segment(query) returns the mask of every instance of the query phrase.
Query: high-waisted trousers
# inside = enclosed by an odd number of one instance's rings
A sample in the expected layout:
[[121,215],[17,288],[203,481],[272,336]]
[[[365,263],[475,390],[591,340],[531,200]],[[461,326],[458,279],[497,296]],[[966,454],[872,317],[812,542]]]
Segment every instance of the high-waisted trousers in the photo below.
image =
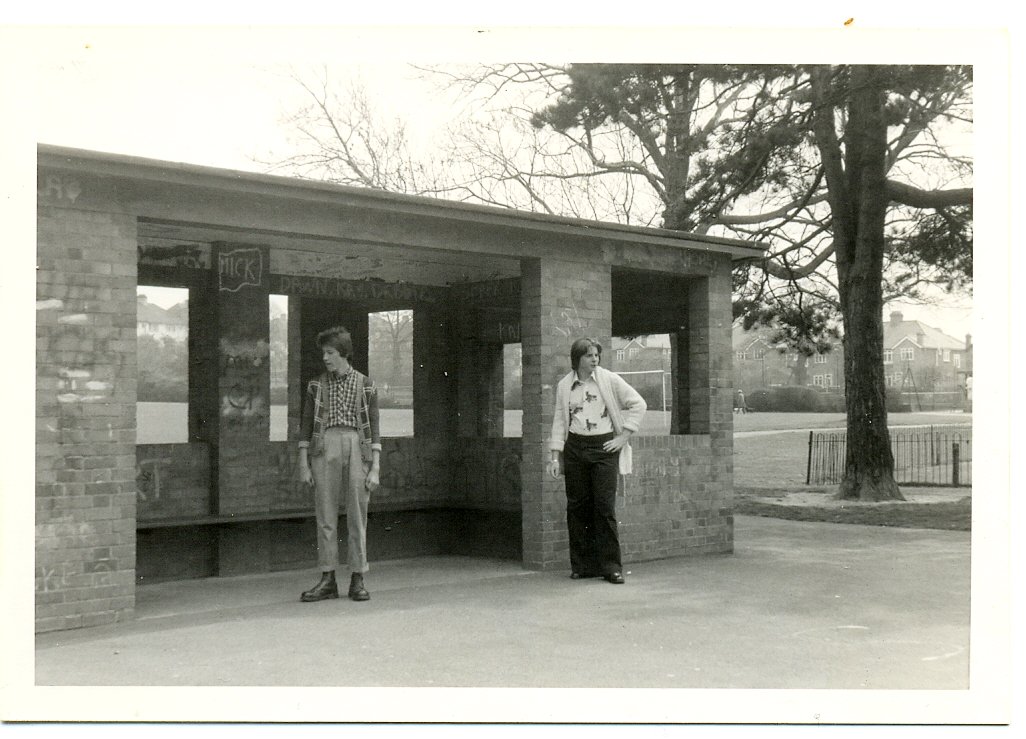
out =
[[614,437],[613,433],[590,436],[569,433],[563,452],[563,458],[567,503],[567,520],[571,568],[576,573],[605,575],[621,571],[621,555],[615,506],[618,469],[618,452],[609,453],[603,450],[603,444]]
[[359,432],[355,428],[341,427],[329,427],[323,435],[323,453],[311,457],[311,468],[315,485],[315,506],[317,529],[318,565],[322,572],[335,570],[339,561],[338,517],[340,502],[344,507],[348,531],[347,544],[348,565],[351,572],[368,572],[366,537],[369,496],[365,483],[366,469],[361,457]]

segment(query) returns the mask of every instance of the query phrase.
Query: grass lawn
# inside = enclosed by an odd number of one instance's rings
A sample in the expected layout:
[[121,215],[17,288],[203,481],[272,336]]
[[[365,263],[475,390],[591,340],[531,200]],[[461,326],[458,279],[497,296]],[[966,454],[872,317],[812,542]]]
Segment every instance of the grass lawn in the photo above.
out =
[[[734,434],[746,432],[783,431],[806,431],[831,428],[844,429],[846,425],[846,418],[844,413],[758,413],[734,414]],[[888,413],[888,426],[952,425],[972,423],[972,414],[959,411],[949,412],[915,413]]]
[[[945,489],[947,500],[930,501],[932,489],[903,486],[904,495],[917,502],[874,503],[843,502],[832,500],[833,486],[805,486],[808,440],[808,429],[844,427],[844,417],[840,414],[794,414],[772,413],[735,416],[734,461],[735,497],[735,513],[796,520],[969,531],[971,518],[971,489]],[[962,413],[940,414],[889,414],[890,426],[933,424],[971,423],[971,415]],[[799,503],[788,502],[798,494],[804,499]],[[816,496],[822,496],[822,504],[815,501]]]
[[831,505],[791,505],[774,501],[767,495],[755,495],[738,491],[735,497],[734,514],[762,516],[790,520],[917,528],[969,531],[971,527],[971,498],[967,495],[964,499],[950,502],[911,503],[906,502],[884,503],[847,503],[835,502]]

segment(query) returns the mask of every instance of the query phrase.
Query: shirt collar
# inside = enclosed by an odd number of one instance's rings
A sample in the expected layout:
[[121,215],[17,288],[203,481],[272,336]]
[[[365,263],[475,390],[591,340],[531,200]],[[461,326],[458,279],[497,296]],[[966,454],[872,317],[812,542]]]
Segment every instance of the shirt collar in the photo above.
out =
[[[582,385],[587,381],[581,379],[576,369],[573,373],[574,378],[570,388],[573,389],[578,385]],[[591,381],[595,381],[595,376],[594,371],[589,379]]]

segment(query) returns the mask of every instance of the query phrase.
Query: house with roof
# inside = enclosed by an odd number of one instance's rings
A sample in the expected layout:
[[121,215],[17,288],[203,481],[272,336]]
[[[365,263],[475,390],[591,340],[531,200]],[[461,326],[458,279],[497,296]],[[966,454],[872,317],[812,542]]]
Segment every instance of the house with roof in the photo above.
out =
[[169,309],[165,309],[155,303],[151,303],[145,295],[137,295],[137,333],[151,336],[158,339],[167,338],[177,341],[186,341],[188,336],[187,302],[180,303]]
[[671,368],[671,349],[669,334],[652,334],[633,337],[613,337],[605,363],[609,368],[621,373],[625,372],[660,371],[669,372]]
[[920,393],[925,392],[961,392],[964,387],[967,374],[970,370],[971,338],[967,337],[964,342],[950,336],[936,328],[917,320],[905,320],[901,311],[893,311],[884,325],[884,359],[885,380],[888,386],[900,388],[904,392]]
[[[934,406],[940,402],[957,407],[956,395],[964,394],[967,379],[972,373],[972,346],[971,335],[961,341],[934,327],[917,320],[905,320],[901,311],[892,311],[883,325],[884,341],[884,360],[885,384],[913,397],[931,393],[928,403],[924,396],[919,398],[919,407]],[[734,388],[743,390],[748,395],[753,389],[787,385],[819,388],[827,392],[844,392],[844,358],[842,341],[836,339],[831,350],[804,357],[777,340],[773,327],[745,330],[737,323],[733,328]],[[912,398],[906,398],[912,405],[916,406]]]
[[833,342],[830,350],[807,357],[796,351],[778,338],[776,329],[769,327],[757,327],[746,331],[739,322],[733,326],[732,340],[735,386],[748,396],[754,389],[784,386],[812,386],[839,392],[843,390],[843,355],[840,339]]

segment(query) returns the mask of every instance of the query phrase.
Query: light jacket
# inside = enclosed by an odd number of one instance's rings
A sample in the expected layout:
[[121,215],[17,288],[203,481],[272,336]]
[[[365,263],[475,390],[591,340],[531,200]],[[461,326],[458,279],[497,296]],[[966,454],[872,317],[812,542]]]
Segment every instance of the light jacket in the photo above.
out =
[[[619,375],[600,367],[596,367],[594,375],[601,397],[608,411],[615,433],[619,434],[624,429],[637,433],[647,407],[646,403],[640,394]],[[572,371],[558,381],[556,388],[556,398],[550,440],[550,450],[562,451],[569,431],[569,397],[572,384],[576,377],[576,372]],[[620,474],[630,474],[632,470],[632,451],[629,442],[620,450],[618,462]]]

